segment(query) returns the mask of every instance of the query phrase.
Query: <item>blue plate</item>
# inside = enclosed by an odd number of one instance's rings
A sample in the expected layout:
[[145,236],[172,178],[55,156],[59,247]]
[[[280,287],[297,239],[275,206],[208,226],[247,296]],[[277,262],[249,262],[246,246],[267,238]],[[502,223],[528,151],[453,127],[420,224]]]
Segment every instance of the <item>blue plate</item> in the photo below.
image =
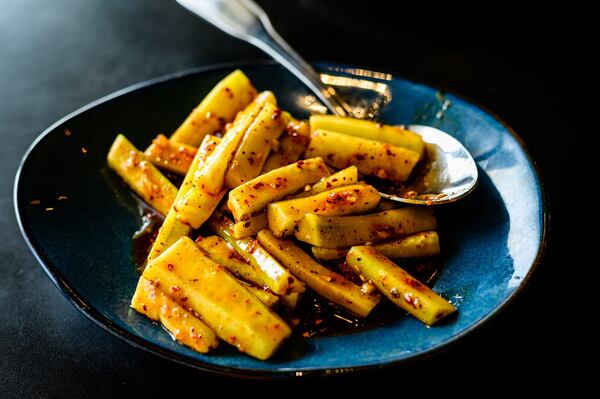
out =
[[[47,274],[69,301],[100,326],[135,346],[184,364],[215,372],[262,376],[322,374],[385,366],[425,355],[456,341],[479,326],[502,308],[519,292],[540,260],[544,248],[547,217],[544,196],[536,170],[520,139],[499,119],[464,98],[422,84],[384,74],[347,67],[320,63],[319,70],[346,79],[334,79],[347,94],[368,97],[378,90],[390,102],[381,114],[381,120],[391,124],[416,123],[435,126],[453,135],[465,145],[474,157],[479,167],[480,181],[474,193],[462,201],[437,208],[445,265],[434,288],[459,306],[458,317],[430,329],[411,317],[401,317],[383,326],[349,334],[293,340],[268,362],[257,361],[224,345],[210,355],[201,355],[175,342],[159,327],[128,307],[138,276],[131,259],[131,236],[141,225],[141,217],[135,200],[128,189],[106,165],[106,154],[116,134],[123,132],[140,148],[145,148],[157,133],[170,134],[217,81],[233,70],[234,66],[215,66],[172,75],[133,86],[103,98],[67,116],[43,132],[26,153],[16,178],[14,197],[17,217],[25,239]],[[278,65],[251,64],[242,67],[258,89],[274,91],[282,107],[298,117],[308,117],[312,99],[304,86]]]

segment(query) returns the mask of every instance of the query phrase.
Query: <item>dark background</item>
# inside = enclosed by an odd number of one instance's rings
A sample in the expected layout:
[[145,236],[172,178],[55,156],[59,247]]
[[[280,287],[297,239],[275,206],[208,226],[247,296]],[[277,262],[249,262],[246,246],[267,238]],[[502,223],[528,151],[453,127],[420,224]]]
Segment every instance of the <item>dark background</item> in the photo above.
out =
[[[399,395],[412,386],[448,391],[468,391],[474,381],[497,390],[525,381],[535,385],[532,374],[541,375],[545,382],[565,382],[563,371],[577,367],[567,357],[579,343],[570,342],[562,275],[571,258],[565,243],[571,222],[562,214],[565,170],[583,150],[575,140],[586,100],[582,95],[591,91],[591,49],[585,11],[538,9],[528,13],[517,7],[481,3],[481,9],[442,9],[429,4],[418,7],[379,1],[370,2],[300,0],[292,1],[261,1],[282,36],[307,59],[348,63],[418,79],[463,93],[498,114],[521,135],[541,169],[551,206],[552,226],[548,253],[521,297],[487,326],[436,358],[359,376],[269,384],[267,389],[257,382],[235,381],[235,386],[254,393],[280,397],[287,389],[368,388],[376,395],[393,386]],[[107,397],[172,393],[175,389],[202,396],[203,387],[226,389],[233,386],[226,380],[171,363],[135,349],[104,332],[72,307],[51,283],[28,250],[16,225],[12,202],[13,180],[22,154],[38,134],[56,120],[87,103],[123,87],[164,74],[213,63],[266,58],[261,52],[212,28],[171,1],[127,0],[0,1],[0,265],[0,397]]]

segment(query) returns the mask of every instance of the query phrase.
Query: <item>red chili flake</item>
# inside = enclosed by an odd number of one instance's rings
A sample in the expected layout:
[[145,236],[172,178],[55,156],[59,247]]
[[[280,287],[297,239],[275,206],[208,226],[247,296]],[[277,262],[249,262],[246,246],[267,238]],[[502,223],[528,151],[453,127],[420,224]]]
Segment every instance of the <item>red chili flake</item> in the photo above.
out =
[[327,181],[326,186],[328,188],[332,187],[332,185],[329,181],[328,183]]
[[253,185],[254,190],[255,189],[258,189],[266,184],[262,183],[264,182],[259,182]]
[[360,161],[364,160],[365,158],[365,156],[361,154],[356,154],[355,157]]
[[144,303],[143,306],[142,305],[144,311],[147,311],[147,307]]
[[229,87],[225,87],[224,90],[225,91],[227,95],[230,99],[233,98],[234,94],[233,93]]
[[196,240],[194,241],[199,242],[203,240],[203,238],[200,234],[196,239]]
[[247,158],[247,159],[251,166],[252,165],[254,164],[254,158],[250,157]]
[[248,249],[248,252],[252,254],[254,252],[258,249],[259,243],[258,245],[258,241],[254,240],[252,240],[252,244],[251,245]]
[[419,288],[423,285],[421,283],[414,279],[408,278],[405,281],[407,285],[408,285],[415,288]]
[[304,166],[304,161],[298,161],[296,164],[297,167],[301,169],[302,169],[303,164]]
[[181,289],[177,286],[171,286],[170,290],[175,293],[176,292],[177,292]]
[[186,302],[188,298],[189,297],[183,297],[179,300],[182,302]]
[[344,201],[348,200],[350,194],[346,192],[342,192],[344,193],[332,193],[327,196],[326,202],[329,204],[337,204]]
[[170,271],[172,271],[174,267],[174,265],[170,263],[167,265],[167,269]]
[[281,115],[282,114],[282,110],[278,108],[279,109],[277,109],[273,112],[272,119],[274,120],[278,119]]

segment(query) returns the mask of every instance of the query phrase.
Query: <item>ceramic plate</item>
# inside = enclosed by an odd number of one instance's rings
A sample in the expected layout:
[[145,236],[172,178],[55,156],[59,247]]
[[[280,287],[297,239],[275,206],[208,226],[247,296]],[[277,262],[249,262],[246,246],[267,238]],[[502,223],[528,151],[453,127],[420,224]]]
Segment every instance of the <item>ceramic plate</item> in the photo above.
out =
[[[14,199],[17,217],[26,241],[46,272],[65,297],[98,325],[135,346],[184,364],[211,371],[254,376],[273,376],[321,374],[385,366],[428,354],[457,340],[476,328],[498,311],[519,292],[540,260],[545,241],[546,210],[540,181],[533,163],[516,134],[496,117],[464,98],[426,85],[385,74],[340,65],[318,64],[318,68],[347,95],[370,99],[377,93],[387,102],[379,118],[389,124],[423,124],[438,127],[460,140],[473,155],[479,168],[480,182],[475,191],[461,202],[436,207],[443,253],[443,270],[433,288],[455,303],[459,310],[457,318],[429,329],[412,317],[400,317],[384,325],[352,333],[292,340],[269,361],[262,362],[241,354],[224,344],[210,355],[198,354],[172,340],[164,330],[129,308],[129,302],[139,277],[132,263],[131,236],[141,226],[141,216],[135,199],[125,185],[106,165],[106,154],[117,133],[125,133],[138,148],[145,148],[158,133],[170,134],[210,89],[235,66],[208,67],[169,76],[136,85],[103,98],[67,116],[43,132],[26,153],[16,178]],[[301,118],[307,118],[316,105],[306,88],[280,66],[271,64],[248,64],[241,67],[258,89],[274,91],[282,108]]]

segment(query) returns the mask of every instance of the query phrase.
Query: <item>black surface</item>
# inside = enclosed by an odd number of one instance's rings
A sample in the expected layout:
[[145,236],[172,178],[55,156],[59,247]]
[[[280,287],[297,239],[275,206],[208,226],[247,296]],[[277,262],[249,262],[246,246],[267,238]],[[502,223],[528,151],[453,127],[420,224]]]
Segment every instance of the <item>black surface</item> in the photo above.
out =
[[[571,323],[562,312],[565,304],[561,295],[561,268],[568,264],[564,242],[570,226],[562,213],[564,166],[574,160],[573,141],[563,146],[565,136],[574,141],[574,123],[584,119],[578,89],[589,90],[587,81],[592,49],[587,43],[586,21],[563,10],[524,15],[521,10],[473,10],[461,17],[451,17],[444,10],[435,16],[429,8],[394,11],[382,6],[388,2],[296,1],[262,1],[280,32],[307,59],[350,63],[420,79],[463,93],[495,112],[522,136],[542,170],[551,202],[553,228],[548,255],[521,298],[487,327],[444,354],[411,365],[357,376],[299,383],[271,383],[266,392],[261,383],[236,381],[236,385],[267,396],[288,384],[296,389],[331,386],[354,389],[402,383],[402,389],[427,380],[427,389],[460,390],[474,382],[508,388],[538,369],[546,380],[572,366],[562,358],[573,350],[567,338]],[[33,139],[51,123],[82,105],[125,86],[171,72],[208,64],[264,57],[258,50],[216,31],[170,1],[24,0],[0,2],[0,210],[0,397],[106,397],[170,393],[172,388],[200,395],[204,386],[227,388],[233,385],[223,379],[195,371],[138,351],[101,330],[72,307],[55,288],[29,252],[16,226],[12,202],[12,187],[19,160]],[[573,19],[578,23],[574,28],[564,25]],[[442,382],[456,380],[451,386]]]

